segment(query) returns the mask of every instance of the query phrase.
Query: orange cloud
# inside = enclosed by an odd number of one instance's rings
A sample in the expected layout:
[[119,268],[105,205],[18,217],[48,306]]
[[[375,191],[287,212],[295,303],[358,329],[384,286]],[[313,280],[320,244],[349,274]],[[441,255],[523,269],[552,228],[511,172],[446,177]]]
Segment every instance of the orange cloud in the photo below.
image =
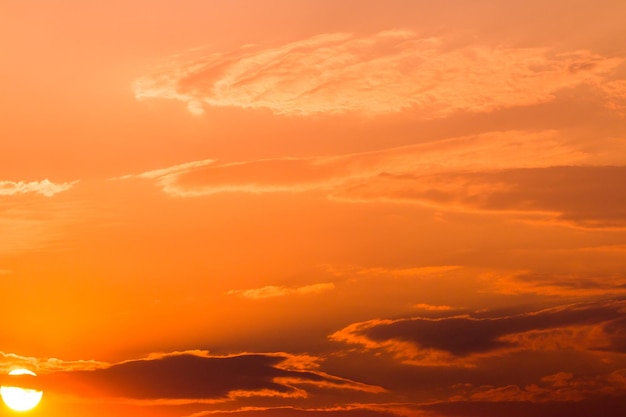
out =
[[35,193],[43,195],[47,197],[51,197],[58,193],[65,191],[71,188],[77,181],[56,184],[46,179],[45,179],[41,181],[24,182],[24,181],[15,182],[11,181],[0,181],[0,196],[5,195],[12,195],[30,193]]
[[108,366],[105,362],[90,360],[64,360],[56,358],[41,358],[24,356],[11,353],[0,352],[0,375],[3,375],[16,368],[27,368],[39,373],[50,373],[59,371],[80,370],[91,370]]
[[597,87],[604,93],[606,98],[605,107],[615,111],[623,117],[626,116],[626,80],[616,80],[602,83]]
[[417,304],[416,304],[412,307],[419,309],[430,311],[447,311],[452,310],[452,306],[442,305],[433,305],[421,303]]
[[506,131],[481,134],[369,152],[342,155],[301,158],[279,158],[220,164],[210,160],[192,162],[121,178],[141,177],[156,180],[166,193],[174,196],[191,197],[227,192],[265,193],[272,192],[300,192],[318,189],[337,190],[337,198],[360,198],[354,191],[351,195],[347,192],[358,185],[360,180],[377,182],[383,174],[400,175],[406,173],[436,173],[453,171],[486,170],[513,168],[532,168],[593,162],[595,156],[577,149],[559,139],[556,131],[529,132]]
[[325,34],[275,47],[248,45],[229,53],[209,52],[200,48],[177,55],[150,74],[139,79],[133,84],[136,98],[168,98],[184,102],[191,113],[201,115],[207,106],[226,106],[268,109],[277,114],[304,115],[323,113],[358,112],[370,114],[390,113],[410,109],[423,119],[440,118],[459,111],[488,112],[508,107],[530,105],[552,100],[558,91],[584,84],[597,85],[622,62],[622,58],[609,58],[586,51],[576,51],[565,54],[555,54],[544,48],[520,48],[485,45],[452,46],[440,39],[421,36],[409,30],[392,30],[364,36],[343,33]]
[[626,167],[618,166],[593,167],[589,166],[560,166],[543,168],[495,170],[486,172],[474,172],[468,171],[428,175],[408,174],[381,174],[375,179],[351,184],[337,194],[343,198],[360,201],[378,200],[416,203],[466,211],[509,212],[540,214],[554,221],[587,228],[626,228],[626,193],[621,192],[622,184],[626,183]]
[[267,286],[259,288],[242,290],[232,290],[228,291],[228,294],[239,295],[246,298],[256,299],[277,297],[295,294],[316,294],[334,289],[334,283],[319,283],[298,287],[292,288],[281,286]]
[[490,283],[490,289],[496,292],[504,294],[522,294],[527,293],[566,297],[577,296],[585,297],[594,296],[614,296],[626,293],[626,274],[620,272],[614,273],[569,273],[553,274],[523,271],[510,274],[494,274],[487,277]]

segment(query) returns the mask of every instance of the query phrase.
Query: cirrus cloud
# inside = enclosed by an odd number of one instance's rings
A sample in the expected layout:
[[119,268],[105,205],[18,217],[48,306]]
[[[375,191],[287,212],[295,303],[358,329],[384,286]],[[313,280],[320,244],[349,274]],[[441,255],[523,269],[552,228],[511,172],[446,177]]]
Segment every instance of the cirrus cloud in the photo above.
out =
[[308,115],[321,113],[360,112],[370,114],[392,113],[411,108],[422,118],[441,118],[458,111],[487,112],[509,107],[531,105],[553,100],[556,92],[587,83],[612,98],[609,103],[617,103],[626,90],[621,83],[607,84],[606,76],[622,62],[622,58],[610,58],[584,51],[555,54],[544,48],[520,48],[485,45],[448,46],[442,39],[421,36],[409,30],[392,30],[365,36],[343,33],[324,34],[274,47],[248,45],[231,52],[208,52],[201,48],[177,55],[150,74],[135,81],[134,90],[137,99],[162,98],[181,100],[192,114],[203,114],[206,106],[227,106],[251,109],[268,109],[276,114],[293,115]]

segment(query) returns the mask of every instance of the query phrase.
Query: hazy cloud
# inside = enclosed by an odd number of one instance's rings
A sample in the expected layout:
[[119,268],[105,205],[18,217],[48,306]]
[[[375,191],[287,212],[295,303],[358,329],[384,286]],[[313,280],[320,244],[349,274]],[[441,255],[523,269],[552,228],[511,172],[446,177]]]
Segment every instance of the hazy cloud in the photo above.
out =
[[429,311],[448,311],[454,309],[450,306],[444,305],[433,305],[421,303],[418,303],[413,306],[414,308]]
[[388,201],[411,202],[448,208],[473,211],[536,213],[553,220],[583,227],[626,228],[626,195],[623,191],[623,186],[626,182],[626,167],[559,166],[542,168],[497,170],[486,172],[459,172],[428,175],[404,174],[380,174],[377,178],[350,185],[337,194],[344,198],[363,201],[380,199]]
[[[622,58],[610,58],[584,51],[556,54],[545,48],[520,48],[485,45],[447,45],[442,39],[421,36],[409,30],[392,30],[364,36],[343,33],[325,34],[275,47],[249,45],[228,53],[212,52],[199,48],[175,56],[152,73],[137,80],[133,87],[137,98],[166,98],[183,101],[192,114],[202,114],[207,106],[227,106],[268,109],[277,114],[306,115],[320,113],[359,112],[371,114],[387,113],[410,109],[423,118],[440,118],[458,111],[487,112],[513,106],[531,105],[552,100],[558,91],[584,84],[597,85],[622,62]],[[606,89],[614,89],[610,83]]]
[[567,297],[576,296],[613,296],[626,293],[626,273],[621,272],[607,273],[594,272],[582,273],[545,273],[525,271],[508,274],[495,274],[489,277],[491,284],[491,289],[502,294],[522,294],[527,293]]
[[551,401],[577,401],[600,396],[626,396],[626,369],[621,369],[606,375],[584,376],[577,376],[569,372],[561,372],[542,378],[540,382],[522,387],[515,385],[496,387],[483,386],[476,392],[470,394],[467,399],[473,401],[489,401],[493,402],[514,401],[546,402]]

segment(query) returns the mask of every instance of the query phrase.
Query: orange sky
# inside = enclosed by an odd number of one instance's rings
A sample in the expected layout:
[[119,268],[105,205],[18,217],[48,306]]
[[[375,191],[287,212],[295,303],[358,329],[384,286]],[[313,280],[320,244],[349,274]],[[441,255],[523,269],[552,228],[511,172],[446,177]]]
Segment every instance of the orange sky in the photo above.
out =
[[[0,301],[4,312],[0,332],[0,375],[20,366],[38,372],[37,383],[0,377],[1,383],[32,384],[46,391],[33,416],[434,417],[620,416],[626,396],[626,143],[626,3],[620,0],[575,1],[268,0],[200,1],[5,1],[0,6],[0,92]],[[13,415],[3,404],[0,415]]]

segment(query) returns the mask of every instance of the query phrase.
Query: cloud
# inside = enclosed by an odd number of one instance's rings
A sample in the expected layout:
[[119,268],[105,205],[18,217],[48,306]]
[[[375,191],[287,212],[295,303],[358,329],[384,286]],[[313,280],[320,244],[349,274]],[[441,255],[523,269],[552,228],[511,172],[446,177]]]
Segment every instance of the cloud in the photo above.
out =
[[444,305],[433,305],[421,303],[418,303],[413,306],[414,308],[429,311],[448,311],[454,309],[450,306]]
[[553,167],[497,170],[486,172],[457,172],[428,175],[380,173],[376,178],[346,186],[344,190],[337,193],[339,197],[358,201],[379,200],[402,202],[411,202],[464,211],[535,213],[554,221],[586,228],[626,228],[626,193],[622,192],[622,184],[626,183],[626,166],[557,166]]
[[626,311],[626,302],[618,300],[557,307],[530,313],[499,317],[479,317],[466,315],[437,318],[414,317],[391,320],[376,319],[352,324],[330,335],[331,340],[352,344],[358,344],[367,349],[382,349],[393,353],[407,363],[422,366],[471,366],[480,358],[522,350],[547,350],[574,348],[592,351],[626,352],[626,321],[621,318]]
[[246,298],[256,299],[277,297],[295,294],[317,294],[334,289],[334,283],[319,283],[298,287],[292,288],[281,286],[267,286],[259,288],[242,290],[232,290],[228,291],[228,294],[239,295]]
[[426,266],[402,268],[374,267],[346,266],[341,266],[325,265],[326,271],[335,276],[342,277],[348,276],[351,277],[359,276],[372,277],[404,277],[408,278],[417,277],[428,277],[437,276],[463,268],[462,266],[454,265],[446,265]]
[[626,293],[626,273],[621,272],[613,273],[587,272],[567,273],[545,273],[525,271],[508,274],[497,274],[489,275],[491,290],[503,294],[522,294],[526,293],[567,297],[576,296],[580,297],[599,296],[613,296]]
[[144,178],[154,180],[167,194],[178,197],[195,197],[234,192],[256,194],[264,193],[321,191],[337,201],[361,203],[373,202],[412,203],[447,210],[482,213],[506,213],[528,221],[539,221],[583,228],[621,229],[626,227],[626,193],[621,192],[621,184],[626,183],[626,166],[604,164],[622,162],[619,157],[626,149],[626,141],[610,139],[610,151],[599,149],[582,149],[562,139],[556,131],[525,132],[519,130],[487,133],[374,151],[332,156],[266,159],[226,163],[204,160],[187,163],[122,178]]
[[503,131],[486,133],[375,151],[333,156],[264,159],[220,164],[210,160],[192,162],[121,178],[146,178],[156,180],[166,193],[174,196],[191,197],[227,192],[265,193],[274,192],[300,192],[320,189],[327,190],[344,189],[348,184],[372,181],[378,181],[377,176],[386,174],[427,173],[505,169],[510,168],[532,168],[593,162],[594,155],[585,152],[563,142],[555,131],[526,132],[518,131]]
[[539,384],[532,384],[522,387],[515,385],[497,387],[483,386],[476,392],[471,393],[467,399],[474,401],[502,402],[507,401],[526,401],[542,403],[553,401],[577,401],[600,396],[626,396],[626,369],[619,369],[607,375],[583,376],[577,376],[569,372],[561,372],[543,377]]
[[606,100],[604,106],[614,111],[622,117],[626,117],[626,80],[615,80],[602,83],[597,87],[605,94]]
[[60,371],[77,370],[91,370],[104,367],[108,364],[104,362],[92,360],[64,360],[56,358],[40,358],[29,356],[24,356],[12,353],[7,353],[0,351],[0,375],[3,375],[16,368],[27,368],[39,373],[48,373]]
[[[384,410],[379,407],[353,406],[348,407],[322,408],[309,409],[292,407],[273,407],[269,408],[255,407],[247,407],[243,409],[231,411],[206,411],[193,414],[187,417],[262,417],[266,416],[269,417],[396,417],[404,414],[399,414],[395,409]],[[417,417],[417,413],[412,415]]]
[[[45,384],[51,390],[70,393],[81,392],[88,396],[122,398],[149,402],[159,400],[183,403],[224,401],[232,398],[261,396],[278,397],[306,397],[307,393],[301,386],[311,385],[328,389],[344,389],[375,393],[381,392],[382,388],[365,384],[320,372],[301,369],[303,363],[310,363],[310,358],[306,357],[304,362],[289,354],[246,354],[226,356],[212,356],[202,351],[191,351],[154,355],[143,359],[126,361],[90,370],[71,370],[52,373],[45,377]],[[299,365],[292,368],[288,366],[295,363]]]
[[30,193],[35,193],[43,195],[47,197],[51,197],[58,193],[65,191],[71,188],[77,181],[56,184],[46,179],[40,181],[27,182],[21,181],[17,182],[9,181],[0,181],[0,196],[12,195]]
[[615,417],[621,417],[626,406],[626,401],[623,397],[602,397],[570,402],[556,401],[537,403],[526,401],[509,401],[489,402],[469,401],[441,402],[421,407],[426,411],[434,412],[436,417],[519,417],[538,416],[561,417],[587,417],[592,416]]
[[[556,54],[545,48],[520,48],[485,45],[452,46],[437,38],[425,37],[408,30],[392,30],[365,36],[343,33],[324,34],[275,47],[248,45],[232,52],[212,52],[199,48],[177,55],[133,84],[136,99],[163,98],[181,100],[192,114],[203,114],[207,106],[225,106],[255,109],[267,109],[277,114],[294,115],[351,112],[371,114],[391,113],[409,109],[423,119],[440,118],[459,111],[488,112],[508,107],[530,105],[553,100],[556,92],[584,84],[594,86],[605,81],[607,75],[622,62],[622,58],[609,58],[586,51]],[[611,83],[604,88],[613,88]]]

